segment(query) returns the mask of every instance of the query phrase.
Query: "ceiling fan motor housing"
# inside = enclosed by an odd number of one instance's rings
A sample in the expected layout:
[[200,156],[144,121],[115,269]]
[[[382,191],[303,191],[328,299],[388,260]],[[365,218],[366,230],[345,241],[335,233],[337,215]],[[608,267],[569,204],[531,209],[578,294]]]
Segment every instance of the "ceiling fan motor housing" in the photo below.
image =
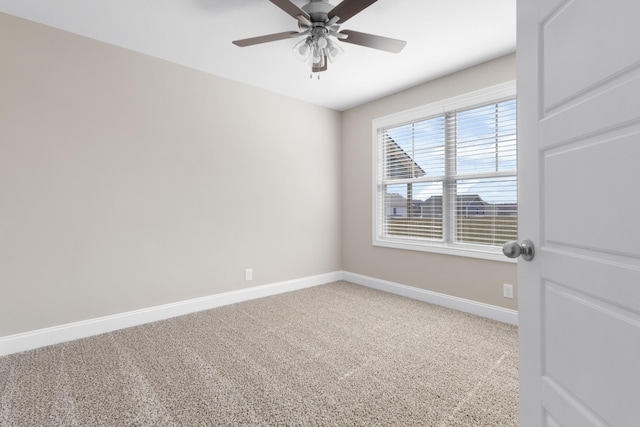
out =
[[330,11],[335,7],[329,3],[325,0],[310,0],[312,1],[301,8],[310,15],[312,23],[325,23],[328,19],[328,15]]

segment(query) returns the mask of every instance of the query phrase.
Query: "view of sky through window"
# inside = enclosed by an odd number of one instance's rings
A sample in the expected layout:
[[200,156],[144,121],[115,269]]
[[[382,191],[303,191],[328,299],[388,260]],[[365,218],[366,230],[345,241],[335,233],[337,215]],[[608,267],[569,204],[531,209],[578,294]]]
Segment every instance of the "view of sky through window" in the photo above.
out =
[[[477,194],[486,202],[494,204],[517,203],[517,185],[514,177],[482,177],[483,174],[515,171],[517,162],[516,149],[516,99],[509,100],[455,112],[453,119],[447,122],[444,115],[386,129],[389,136],[413,161],[425,174],[424,179],[435,179],[413,187],[413,199],[425,201],[434,195],[442,195],[442,179],[445,174],[445,142],[447,135],[446,123],[450,124],[448,131],[455,134],[455,165],[449,166],[456,169],[454,175],[457,180],[457,194]],[[387,188],[387,193],[395,193],[407,198],[407,187],[403,185],[394,185]]]

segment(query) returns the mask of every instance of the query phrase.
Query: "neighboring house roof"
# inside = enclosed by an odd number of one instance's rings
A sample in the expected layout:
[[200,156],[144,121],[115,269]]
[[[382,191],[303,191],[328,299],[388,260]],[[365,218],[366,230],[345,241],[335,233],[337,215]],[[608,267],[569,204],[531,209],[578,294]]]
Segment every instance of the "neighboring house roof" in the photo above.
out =
[[[485,201],[477,194],[465,194],[456,196],[456,203],[459,208],[464,208],[469,206],[474,203],[487,207],[491,207],[498,211],[513,212],[517,212],[517,204],[500,204],[494,205]],[[385,193],[385,205],[388,207],[407,207],[407,199],[403,196],[397,193]],[[437,206],[441,207],[443,203],[443,198],[440,194],[436,196],[432,196],[428,199],[424,201],[416,200],[413,201],[413,205],[418,206],[428,206],[433,207]]]
[[399,194],[395,193],[386,193],[385,196],[385,205],[388,207],[405,207],[407,206],[407,202],[406,198]]
[[[463,194],[456,196],[456,201],[459,206],[466,206],[473,202],[479,202],[485,205],[491,205],[484,201],[479,195],[475,194]],[[443,196],[437,195],[439,196],[432,196],[428,199],[422,204],[433,205],[442,205],[442,200]]]
[[[485,214],[510,215],[517,215],[517,203],[492,204],[485,201],[477,194],[463,194],[456,197],[456,205],[458,210],[475,209],[482,208]],[[413,211],[418,214],[434,215],[436,214],[441,215],[443,207],[443,197],[440,195],[436,196],[432,196],[423,201],[414,199],[411,204]],[[388,208],[407,208],[407,199],[403,196],[397,193],[385,193],[385,206]]]
[[385,131],[384,138],[386,145],[387,176],[391,178],[415,178],[424,176],[427,173],[410,157]]

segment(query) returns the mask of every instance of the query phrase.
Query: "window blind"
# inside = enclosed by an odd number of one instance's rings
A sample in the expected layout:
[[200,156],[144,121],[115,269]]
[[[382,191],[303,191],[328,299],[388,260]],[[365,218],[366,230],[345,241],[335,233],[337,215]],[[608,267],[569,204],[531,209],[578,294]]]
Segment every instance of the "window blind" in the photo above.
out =
[[385,226],[385,235],[402,236],[410,238],[427,238],[433,240],[443,240],[442,202],[445,174],[446,121],[444,115],[386,128],[381,130],[385,167],[385,174],[383,182],[384,202],[383,222]]
[[452,242],[501,246],[505,241],[517,239],[517,193],[516,104],[515,99],[511,99],[451,113],[448,122],[450,139],[455,151],[451,163],[449,198],[453,204],[454,225],[451,238]]
[[496,247],[517,238],[517,174],[516,107],[515,97],[468,108],[448,111],[434,116],[378,128],[377,133],[378,160],[377,231],[379,237],[415,243],[421,241]]

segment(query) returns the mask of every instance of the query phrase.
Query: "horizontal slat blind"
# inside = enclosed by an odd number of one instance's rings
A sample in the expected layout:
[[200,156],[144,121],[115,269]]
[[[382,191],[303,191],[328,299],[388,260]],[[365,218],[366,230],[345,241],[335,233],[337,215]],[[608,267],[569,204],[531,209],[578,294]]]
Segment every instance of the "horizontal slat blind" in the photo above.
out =
[[448,122],[450,130],[454,126],[456,150],[457,175],[485,173],[507,171],[516,172],[516,109],[515,100],[511,100],[461,111],[455,112],[455,119]]
[[445,121],[443,116],[389,128],[385,128],[381,134],[383,140],[385,160],[385,179],[391,180],[424,178],[427,174],[431,177],[444,176]]
[[443,184],[445,176],[445,150],[446,128],[444,115],[384,129],[378,134],[382,139],[384,158],[383,208],[381,213],[384,225],[384,235],[441,241],[443,237],[443,211],[442,206]]
[[451,184],[448,189],[454,208],[454,217],[455,231],[453,235],[453,242],[497,246],[501,246],[505,241],[517,239],[517,190],[516,109],[516,99],[512,99],[455,112],[447,123],[449,134],[456,137],[450,142],[455,145],[455,169],[452,173]]
[[509,99],[406,123],[378,129],[378,223],[382,225],[378,230],[379,236],[402,239],[498,246],[517,237],[517,195],[516,104],[515,99]]

